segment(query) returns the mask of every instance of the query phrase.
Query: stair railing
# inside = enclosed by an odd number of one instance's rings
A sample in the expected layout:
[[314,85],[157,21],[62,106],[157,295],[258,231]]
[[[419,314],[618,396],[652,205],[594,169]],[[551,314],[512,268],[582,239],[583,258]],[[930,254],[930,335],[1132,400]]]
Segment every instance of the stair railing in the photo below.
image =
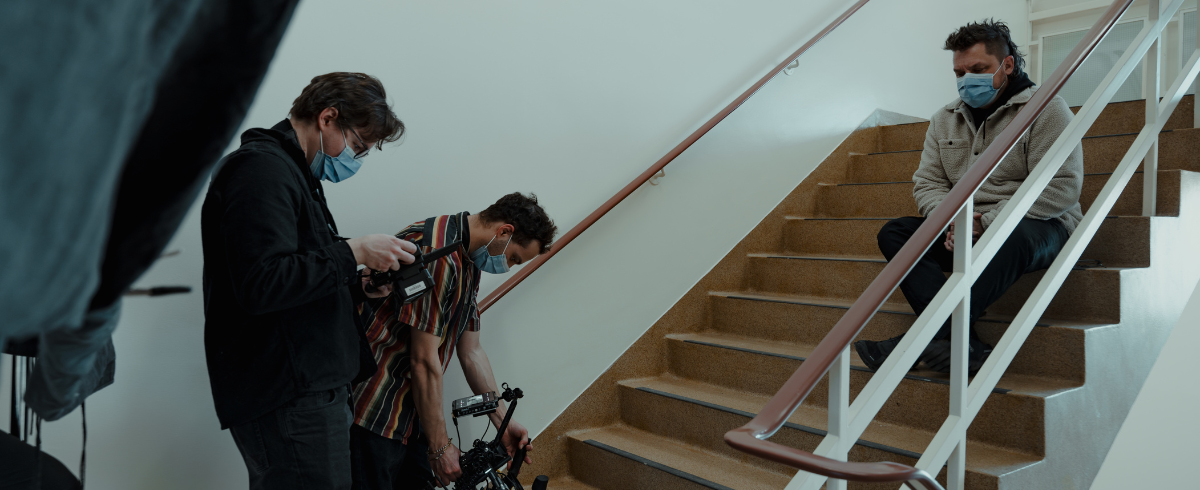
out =
[[548,252],[542,254],[525,265],[480,302],[478,311],[483,312],[513,289],[563,248],[570,243],[641,186],[652,179],[677,157],[743,104],[771,80],[818,42],[843,23],[852,15],[864,6],[869,0],[858,0],[840,15],[753,85],[662,157],[636,178],[556,241]]
[[[1155,215],[1158,134],[1200,70],[1200,49],[1194,49],[1186,65],[1160,102],[1158,95],[1159,49],[1163,30],[1184,0],[1173,0],[1162,11],[1159,0],[1150,0],[1150,16],[1144,28],[974,246],[970,245],[974,194],[1067,81],[1131,5],[1134,0],[1116,0],[1047,81],[973,165],[783,387],[748,424],[725,434],[726,442],[739,450],[803,470],[790,483],[787,489],[845,489],[846,481],[899,482],[916,489],[942,489],[931,477],[947,466],[947,485],[955,490],[965,488],[966,432],[971,423],[1128,183],[1141,161],[1145,162],[1143,215]],[[1143,57],[1148,75],[1147,117],[1143,128],[1052,265],[1036,287],[971,383],[966,377],[970,287],[1021,220]],[[851,446],[860,437],[947,318],[952,317],[952,344],[949,415],[914,468],[896,463],[852,463],[844,461]],[[849,345],[927,250],[937,243],[952,219],[955,224],[952,275],[889,357],[856,398],[849,404]],[[830,378],[828,434],[812,453],[765,440],[778,431],[828,371]]]

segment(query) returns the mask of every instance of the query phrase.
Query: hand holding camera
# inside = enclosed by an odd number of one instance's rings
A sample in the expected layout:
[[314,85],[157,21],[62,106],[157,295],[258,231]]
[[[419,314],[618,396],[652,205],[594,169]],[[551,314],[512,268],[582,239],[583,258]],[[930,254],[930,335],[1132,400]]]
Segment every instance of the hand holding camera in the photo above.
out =
[[357,263],[376,271],[396,270],[400,268],[402,264],[411,264],[414,260],[413,254],[417,252],[416,244],[385,234],[372,234],[347,240]]

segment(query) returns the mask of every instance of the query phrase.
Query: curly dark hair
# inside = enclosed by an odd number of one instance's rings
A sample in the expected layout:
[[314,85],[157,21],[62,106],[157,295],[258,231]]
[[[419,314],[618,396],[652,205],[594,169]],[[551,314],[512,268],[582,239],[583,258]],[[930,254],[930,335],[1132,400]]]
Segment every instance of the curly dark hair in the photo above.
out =
[[995,57],[1002,62],[1004,58],[1011,55],[1014,59],[1014,70],[1011,76],[1015,76],[1023,73],[1024,61],[1023,55],[1011,38],[1010,30],[1006,23],[992,19],[988,19],[981,22],[971,22],[951,33],[945,42],[944,49],[957,52],[966,50],[979,43],[984,43],[987,53]]
[[360,136],[367,141],[376,140],[376,148],[382,149],[383,144],[398,141],[405,131],[404,123],[398,118],[386,101],[386,94],[382,83],[374,77],[363,73],[335,72],[315,77],[295,100],[289,114],[301,120],[312,120],[327,108],[332,107],[338,110],[338,125],[342,128],[363,128]]
[[513,240],[522,246],[526,246],[533,240],[538,240],[540,244],[539,253],[545,253],[550,250],[552,243],[557,231],[556,226],[539,204],[536,195],[531,193],[527,196],[518,192],[515,192],[504,196],[481,212],[480,216],[483,222],[488,223],[503,222],[514,226]]

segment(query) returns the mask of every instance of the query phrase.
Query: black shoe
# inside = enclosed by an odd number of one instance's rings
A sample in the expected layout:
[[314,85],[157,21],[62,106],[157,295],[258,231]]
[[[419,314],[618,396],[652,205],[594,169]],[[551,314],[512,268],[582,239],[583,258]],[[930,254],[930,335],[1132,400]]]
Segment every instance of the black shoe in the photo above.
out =
[[[920,357],[920,361],[924,362],[928,369],[941,373],[950,373],[951,345],[949,340],[933,340],[926,348]],[[982,366],[992,351],[992,347],[978,340],[971,338],[968,344],[968,376],[974,376]]]
[[854,343],[854,347],[860,358],[871,371],[877,371],[882,365],[890,354],[903,338],[903,334],[883,341],[877,341],[861,340]]

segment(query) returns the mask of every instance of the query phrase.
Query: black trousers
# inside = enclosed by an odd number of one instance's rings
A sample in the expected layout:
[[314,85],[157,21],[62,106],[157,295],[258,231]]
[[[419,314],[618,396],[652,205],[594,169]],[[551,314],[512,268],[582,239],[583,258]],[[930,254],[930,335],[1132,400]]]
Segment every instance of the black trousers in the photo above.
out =
[[[21,441],[16,437],[6,432],[0,431],[0,490],[21,490],[39,488],[43,490],[74,490],[80,488],[80,483],[65,465],[51,455],[41,452],[39,463],[37,448]],[[34,486],[37,473],[40,473],[40,485]]]
[[349,439],[352,414],[348,403],[349,389],[344,386],[335,389],[299,395],[280,408],[249,422],[230,428],[233,438],[243,457],[249,473],[251,490],[349,489],[351,485]]
[[[1023,274],[1047,268],[1052,264],[1070,235],[1059,221],[1023,218],[971,288],[970,321],[971,326],[984,314],[984,310],[1002,296]],[[917,316],[923,312],[947,280],[944,273],[953,271],[953,252],[946,250],[942,238],[933,244],[900,285],[900,289]],[[889,221],[878,233],[878,244],[884,256],[890,261],[924,221],[924,217],[904,217]],[[949,318],[933,339],[946,339],[951,335]],[[972,327],[971,334],[974,338],[976,334]]]
[[414,421],[417,426],[407,446],[397,439],[389,439],[357,425],[352,425],[350,434],[352,462],[353,490],[381,490],[404,489],[422,490],[434,488],[431,483],[435,478],[428,459],[428,444],[424,435],[420,432],[419,421]]

